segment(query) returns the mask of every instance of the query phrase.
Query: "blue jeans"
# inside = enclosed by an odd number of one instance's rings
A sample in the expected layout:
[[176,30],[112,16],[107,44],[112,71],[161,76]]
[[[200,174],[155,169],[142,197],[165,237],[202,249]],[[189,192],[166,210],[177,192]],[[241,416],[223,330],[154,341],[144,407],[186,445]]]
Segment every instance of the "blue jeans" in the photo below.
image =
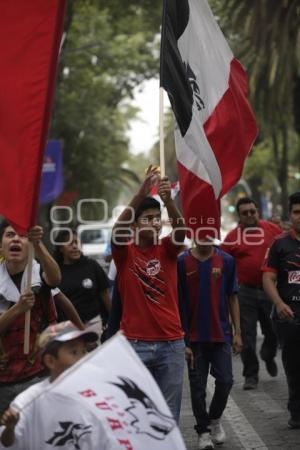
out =
[[[233,383],[232,366],[231,345],[228,343],[192,343],[191,347],[194,357],[194,368],[188,367],[189,373],[190,388],[193,413],[196,420],[196,424],[195,429],[198,434],[209,431],[209,425],[211,420],[219,419],[222,415],[227,403],[228,397]],[[207,412],[206,403],[206,393],[207,381],[209,370],[211,375],[215,378],[215,389],[212,400],[210,405],[209,412]]]
[[181,403],[183,380],[185,353],[185,346],[183,338],[178,340],[170,341],[157,341],[153,342],[136,340],[131,340],[129,341],[156,381],[176,421],[179,421]]

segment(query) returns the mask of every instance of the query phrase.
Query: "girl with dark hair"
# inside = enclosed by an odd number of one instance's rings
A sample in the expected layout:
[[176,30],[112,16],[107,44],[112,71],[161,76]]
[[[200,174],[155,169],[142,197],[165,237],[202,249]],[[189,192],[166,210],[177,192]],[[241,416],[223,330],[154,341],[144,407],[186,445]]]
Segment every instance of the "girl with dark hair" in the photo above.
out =
[[[92,319],[101,318],[102,322],[106,322],[111,303],[109,293],[109,282],[105,273],[99,264],[94,260],[87,257],[82,254],[77,234],[75,230],[63,230],[56,236],[56,247],[53,255],[61,270],[62,278],[59,288],[70,300],[77,311],[83,322],[91,321]],[[60,321],[65,320],[64,312],[59,309],[58,316]]]

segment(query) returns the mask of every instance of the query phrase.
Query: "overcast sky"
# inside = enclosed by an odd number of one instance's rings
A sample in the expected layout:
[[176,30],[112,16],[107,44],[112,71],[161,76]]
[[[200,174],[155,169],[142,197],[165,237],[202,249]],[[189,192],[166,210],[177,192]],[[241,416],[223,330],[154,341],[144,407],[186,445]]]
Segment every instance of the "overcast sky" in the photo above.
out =
[[[129,131],[130,143],[130,151],[135,154],[141,152],[148,152],[152,146],[158,139],[159,133],[158,129],[159,125],[159,80],[153,79],[148,81],[144,82],[142,86],[143,90],[141,92],[141,88],[136,89],[135,94],[135,99],[134,104],[140,108],[139,119],[131,122],[131,130]],[[164,100],[165,108],[167,108],[169,104],[167,96],[165,93]]]

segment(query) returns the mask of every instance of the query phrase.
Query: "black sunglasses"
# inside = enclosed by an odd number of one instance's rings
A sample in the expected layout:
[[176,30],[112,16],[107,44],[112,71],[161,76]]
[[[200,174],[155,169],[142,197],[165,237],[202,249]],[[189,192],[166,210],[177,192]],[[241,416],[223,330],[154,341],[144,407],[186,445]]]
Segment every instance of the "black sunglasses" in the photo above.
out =
[[248,216],[249,214],[251,215],[255,215],[257,211],[256,209],[248,209],[250,210],[245,210],[240,213],[240,214],[244,216]]

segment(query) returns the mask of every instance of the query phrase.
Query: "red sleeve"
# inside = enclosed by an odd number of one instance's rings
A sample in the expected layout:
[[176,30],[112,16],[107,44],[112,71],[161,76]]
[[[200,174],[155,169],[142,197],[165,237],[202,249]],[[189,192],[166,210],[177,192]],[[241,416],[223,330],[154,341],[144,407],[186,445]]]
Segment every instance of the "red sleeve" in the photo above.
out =
[[271,222],[265,222],[268,224],[269,228],[271,231],[274,237],[275,237],[283,233],[283,231],[278,225],[274,224]]
[[223,242],[220,247],[223,251],[231,255],[231,256],[235,256],[235,252],[237,237],[237,228],[235,228],[227,234]]
[[128,250],[128,246],[129,246],[128,242],[124,241],[125,242],[121,245],[116,245],[112,244],[112,257],[116,265],[117,266],[124,263],[127,258]]
[[268,265],[264,265],[261,270],[263,271],[261,272],[268,272],[277,274],[277,270],[267,266]]

